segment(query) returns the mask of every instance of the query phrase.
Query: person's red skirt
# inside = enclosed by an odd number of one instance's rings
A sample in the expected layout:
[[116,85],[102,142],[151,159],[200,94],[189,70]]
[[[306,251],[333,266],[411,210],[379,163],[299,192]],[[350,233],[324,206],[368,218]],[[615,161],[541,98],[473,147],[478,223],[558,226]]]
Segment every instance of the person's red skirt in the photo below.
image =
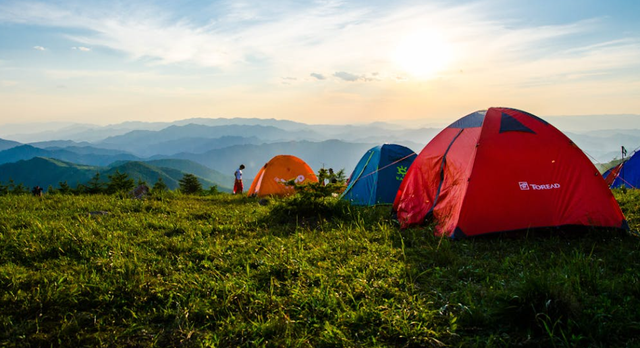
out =
[[233,191],[233,194],[240,193],[244,192],[243,191],[243,184],[242,180],[235,180]]

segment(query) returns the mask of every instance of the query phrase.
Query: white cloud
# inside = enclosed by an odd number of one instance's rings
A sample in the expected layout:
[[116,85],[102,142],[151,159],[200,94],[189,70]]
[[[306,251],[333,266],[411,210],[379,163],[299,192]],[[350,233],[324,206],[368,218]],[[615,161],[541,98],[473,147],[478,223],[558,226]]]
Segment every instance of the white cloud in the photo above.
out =
[[73,50],[77,50],[85,52],[87,52],[91,51],[91,49],[86,47],[81,46],[77,47],[73,46],[75,47],[70,48]]
[[45,51],[46,49],[45,47],[41,46],[34,46],[33,49],[41,51]]

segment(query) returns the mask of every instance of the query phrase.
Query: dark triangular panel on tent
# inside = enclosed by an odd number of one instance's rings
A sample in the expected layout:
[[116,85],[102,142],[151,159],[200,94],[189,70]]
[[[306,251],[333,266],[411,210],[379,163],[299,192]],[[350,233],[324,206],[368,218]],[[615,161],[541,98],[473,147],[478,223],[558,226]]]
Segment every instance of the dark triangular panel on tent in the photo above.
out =
[[544,124],[545,125],[549,125],[549,123],[545,120],[539,117],[525,111],[509,108],[503,108],[506,110],[513,110],[513,111],[521,113],[528,116],[533,119],[534,119]]
[[535,133],[534,131],[524,125],[519,121],[515,118],[505,113],[502,113],[500,124],[500,133],[515,131],[524,132]]
[[450,128],[470,128],[481,127],[483,123],[485,116],[486,111],[478,111],[461,118],[447,127]]

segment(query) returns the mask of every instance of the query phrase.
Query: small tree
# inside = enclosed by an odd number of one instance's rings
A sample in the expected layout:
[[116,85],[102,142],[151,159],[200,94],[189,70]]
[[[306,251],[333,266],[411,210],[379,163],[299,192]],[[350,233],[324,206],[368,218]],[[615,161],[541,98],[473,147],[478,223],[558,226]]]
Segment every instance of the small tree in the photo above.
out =
[[93,178],[89,181],[87,186],[86,187],[86,193],[91,194],[98,194],[103,193],[105,189],[105,185],[104,183],[100,181],[100,173],[98,172],[97,171]]
[[341,184],[345,184],[347,179],[346,176],[344,167],[334,174],[334,178],[336,179],[337,183]]
[[4,185],[0,182],[0,196],[4,196],[8,194],[8,187]]
[[209,189],[204,192],[207,195],[216,195],[220,193],[218,190],[217,185],[212,185]]
[[15,184],[14,180],[11,178],[9,178],[9,181],[6,187],[8,193],[13,193],[14,190],[16,185]]
[[29,194],[30,192],[29,188],[24,185],[23,183],[18,183],[20,184],[15,185],[11,191],[12,194],[16,195]]
[[180,191],[186,194],[200,194],[203,190],[202,185],[196,176],[192,174],[184,174],[183,178],[179,181]]
[[109,181],[107,185],[106,192],[109,194],[114,194],[120,192],[125,192],[129,191],[133,189],[135,185],[133,179],[129,178],[128,173],[120,173],[117,169],[113,174],[109,175]]
[[163,177],[158,177],[158,179],[154,185],[153,184],[152,192],[155,193],[160,193],[168,191],[168,187],[164,182],[162,178]]
[[329,175],[327,169],[324,168],[320,168],[318,171],[318,175],[317,175],[319,183],[322,185],[326,184],[325,183],[325,180],[329,179]]
[[79,183],[78,183],[75,188],[71,189],[71,191],[70,192],[75,195],[88,194],[89,192],[89,190],[87,186],[83,184]]
[[56,191],[61,194],[66,195],[72,194],[72,190],[70,186],[68,185],[67,181],[63,181],[65,182],[58,182],[59,187],[60,188]]

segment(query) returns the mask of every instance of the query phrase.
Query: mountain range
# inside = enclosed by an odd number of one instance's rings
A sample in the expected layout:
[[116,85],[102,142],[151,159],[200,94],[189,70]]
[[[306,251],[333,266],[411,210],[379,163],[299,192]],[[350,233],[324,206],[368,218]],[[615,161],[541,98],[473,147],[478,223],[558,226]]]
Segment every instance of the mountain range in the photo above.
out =
[[[223,188],[231,188],[233,179],[231,175],[241,162],[246,165],[245,176],[248,184],[262,165],[275,155],[290,154],[301,158],[316,170],[322,167],[346,170],[349,175],[366,149],[384,143],[394,143],[406,146],[418,153],[442,128],[417,123],[411,126],[383,122],[349,125],[316,125],[284,120],[248,118],[193,118],[172,122],[127,122],[105,126],[55,123],[48,128],[43,124],[29,128],[12,125],[0,128],[0,149],[0,164],[4,165],[26,160],[32,168],[36,165],[46,166],[53,173],[62,173],[61,168],[74,168],[80,181],[86,179],[77,173],[89,171],[107,171],[114,166],[125,166],[120,169],[145,177],[147,182],[156,182],[158,175],[165,175],[170,187],[185,172],[190,172]],[[640,146],[640,115],[618,115],[617,116],[553,117],[546,118],[567,134],[596,164],[609,162],[620,155],[620,147],[625,146],[630,153]],[[582,124],[581,119],[589,123],[612,126],[594,129]],[[7,177],[8,168],[3,165],[0,180]],[[28,161],[40,157],[39,163]],[[136,163],[127,168],[126,162]],[[170,170],[178,170],[182,174],[174,173]],[[44,162],[45,157],[54,161]],[[39,173],[44,171],[31,168]]]

